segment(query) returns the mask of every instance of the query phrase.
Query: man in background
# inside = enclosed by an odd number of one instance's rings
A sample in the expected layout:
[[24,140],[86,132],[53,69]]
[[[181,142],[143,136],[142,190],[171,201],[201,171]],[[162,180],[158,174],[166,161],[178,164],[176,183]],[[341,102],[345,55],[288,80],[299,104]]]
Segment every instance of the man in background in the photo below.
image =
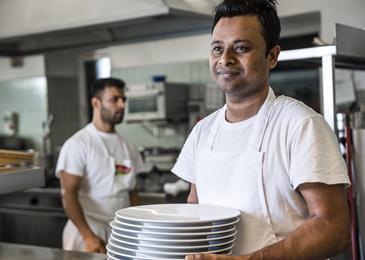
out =
[[69,219],[64,229],[63,236],[63,249],[70,250],[105,253],[105,247],[110,231],[109,223],[113,218],[116,211],[122,208],[137,204],[138,200],[134,189],[136,182],[135,175],[143,169],[143,162],[137,149],[126,141],[124,137],[115,131],[115,126],[123,121],[126,97],[124,91],[125,83],[121,80],[113,78],[104,78],[96,81],[93,87],[91,103],[93,110],[92,122],[69,138],[62,147],[57,164],[56,174],[61,180],[63,204]]

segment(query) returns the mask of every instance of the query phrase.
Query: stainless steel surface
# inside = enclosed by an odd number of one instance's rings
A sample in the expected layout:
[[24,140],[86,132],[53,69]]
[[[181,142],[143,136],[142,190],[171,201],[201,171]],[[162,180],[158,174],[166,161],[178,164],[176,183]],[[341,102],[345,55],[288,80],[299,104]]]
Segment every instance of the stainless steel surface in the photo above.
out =
[[279,57],[279,61],[283,61],[298,60],[303,59],[320,58],[327,55],[335,55],[336,53],[336,46],[332,45],[328,46],[326,46],[307,48],[284,51],[281,52]]
[[[209,33],[211,24],[211,12],[214,4],[209,1],[166,0],[162,1],[158,0],[140,1],[134,3],[130,0],[120,0],[113,3],[118,3],[118,5],[103,6],[102,12],[110,14],[105,18],[95,15],[92,9],[85,2],[85,7],[78,5],[83,11],[84,18],[76,19],[74,17],[70,18],[67,14],[74,14],[73,10],[67,10],[67,8],[75,8],[66,4],[62,7],[66,9],[53,19],[52,16],[44,18],[49,22],[35,21],[39,26],[24,26],[30,29],[25,32],[20,29],[17,34],[0,39],[0,53],[7,56],[26,55],[48,52],[54,50],[91,46],[96,47],[101,47],[118,43],[126,43],[144,41],[162,37],[181,36],[189,34]],[[41,4],[33,3],[32,8],[31,17],[35,17],[44,15],[41,10],[45,8]],[[50,26],[58,21],[57,28]],[[64,20],[57,21],[63,15]],[[118,9],[122,10],[117,13]]]
[[335,99],[334,76],[334,67],[335,65],[334,58],[336,54],[336,46],[320,46],[322,47],[317,47],[294,50],[285,51],[281,52],[279,58],[279,62],[284,61],[299,60],[306,59],[321,58],[322,66],[321,84],[321,88],[322,112],[326,120],[331,127],[334,131],[336,130],[335,111]]
[[350,115],[351,120],[350,123],[352,129],[352,133],[354,150],[354,161],[355,165],[354,169],[356,181],[354,184],[354,188],[356,192],[356,198],[359,230],[360,234],[360,242],[362,246],[361,250],[365,249],[365,190],[365,134],[365,112],[356,112]]
[[140,201],[140,205],[146,205],[157,204],[161,204],[166,203],[166,195],[165,193],[157,192],[138,192],[139,199]]
[[34,188],[26,191],[2,195],[0,197],[0,241],[3,242],[42,246],[62,248],[62,234],[64,226],[67,220],[67,217],[62,206],[60,189],[38,188]]
[[4,194],[23,190],[36,187],[41,187],[45,185],[45,181],[44,170],[38,167],[27,167],[23,168],[9,168],[9,170],[5,172],[0,172],[0,194]]
[[335,114],[336,109],[335,98],[334,74],[334,56],[330,54],[322,56],[322,81],[321,90],[322,110],[324,117],[330,126],[336,134],[336,127],[337,129]]
[[[337,41],[336,45],[325,46],[285,51],[281,52],[279,58],[279,62],[299,60],[321,59],[320,62],[322,66],[321,86],[322,112],[326,120],[334,131],[336,132],[336,120],[335,116],[336,110],[335,101],[334,68],[337,66],[345,66],[354,67],[358,66],[365,67],[365,57],[363,47],[365,43],[365,31],[350,27],[337,24],[336,36],[341,42]],[[343,36],[347,39],[346,44],[343,43]],[[356,43],[352,40],[348,42],[348,39],[356,39]]]
[[18,244],[4,243],[0,243],[0,259],[13,260],[36,260],[40,259],[45,260],[98,260],[102,260],[107,259],[107,256],[103,254],[90,253],[86,253],[73,251],[67,251],[59,249],[53,248],[41,247]]
[[365,50],[364,46],[365,38],[365,30],[363,29],[355,28],[348,26],[340,24],[336,24],[336,38],[337,54],[341,56],[354,57],[365,59]]
[[350,124],[351,128],[358,129],[365,129],[365,112],[360,111],[362,112],[357,112],[350,114]]

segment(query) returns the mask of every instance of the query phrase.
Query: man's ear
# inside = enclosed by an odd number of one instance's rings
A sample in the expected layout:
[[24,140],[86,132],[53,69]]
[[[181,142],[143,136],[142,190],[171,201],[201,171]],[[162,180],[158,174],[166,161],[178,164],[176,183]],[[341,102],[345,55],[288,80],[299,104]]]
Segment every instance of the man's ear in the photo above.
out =
[[91,106],[94,108],[99,108],[100,106],[100,100],[96,97],[92,97],[91,102]]
[[276,67],[278,60],[278,59],[281,49],[279,45],[277,45],[273,47],[270,51],[268,55],[269,55],[269,65],[270,69],[274,69]]

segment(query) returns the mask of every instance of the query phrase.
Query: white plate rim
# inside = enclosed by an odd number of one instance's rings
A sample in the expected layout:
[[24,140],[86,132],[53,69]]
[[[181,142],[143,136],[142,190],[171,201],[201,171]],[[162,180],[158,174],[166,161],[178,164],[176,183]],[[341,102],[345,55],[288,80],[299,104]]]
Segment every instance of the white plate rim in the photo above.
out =
[[111,238],[117,241],[118,242],[127,244],[135,246],[139,246],[156,248],[160,248],[175,249],[184,249],[193,248],[191,249],[203,248],[219,246],[235,242],[236,238],[234,237],[228,241],[226,242],[221,243],[212,245],[191,246],[168,246],[164,245],[160,246],[144,245],[134,243],[127,241],[123,241],[115,237],[115,234],[111,234],[110,238]]
[[110,257],[111,259],[112,260],[120,260],[120,259],[113,257],[115,256],[110,255],[111,252],[107,251],[107,255],[108,259],[109,260]]
[[148,241],[169,242],[177,242],[175,243],[182,242],[204,242],[214,240],[223,239],[228,238],[232,236],[236,236],[238,232],[236,229],[233,233],[226,236],[219,237],[221,236],[209,238],[191,239],[165,239],[147,238],[139,238],[133,237],[123,234],[116,233],[117,236],[125,237],[131,239]]
[[205,253],[213,254],[218,253],[224,251],[231,250],[234,246],[234,244],[226,248],[217,250],[200,252],[188,252],[184,253],[172,252],[155,253],[152,251],[139,250],[137,249],[125,248],[114,244],[112,241],[108,240],[108,244],[109,244],[117,248],[122,250],[140,253],[145,254],[147,254],[167,256],[167,257],[171,255],[176,256],[184,256],[192,254],[196,254]]
[[[117,211],[115,215],[123,219],[134,221],[146,222],[151,223],[164,223],[168,224],[179,223],[181,224],[194,223],[194,224],[208,222],[222,221],[236,217],[241,215],[240,211],[236,209],[224,206],[217,205],[201,204],[153,204],[151,205],[143,205],[132,207],[124,208]],[[185,220],[181,219],[177,220],[177,219],[172,220],[154,219],[153,220],[144,218],[135,217],[124,216],[120,214],[124,212],[122,211],[133,210],[151,207],[151,208],[156,207],[170,207],[174,206],[179,207],[177,206],[184,207],[203,207],[220,208],[220,210],[230,210],[233,215],[222,218],[216,218],[200,220]],[[142,215],[146,216],[146,213],[142,214]]]
[[203,232],[189,233],[184,233],[186,232],[181,233],[177,233],[155,232],[143,231],[127,229],[128,228],[122,228],[117,226],[115,221],[114,220],[110,222],[110,226],[115,229],[118,230],[125,232],[132,233],[148,235],[152,235],[161,236],[159,235],[166,236],[182,236],[180,237],[187,236],[200,236],[221,234],[224,233],[231,232],[237,229],[236,227],[231,228],[231,229],[220,231]]
[[136,225],[129,223],[123,222],[122,223],[123,219],[121,220],[117,219],[121,217],[115,216],[114,221],[123,225],[128,226],[139,228],[152,229],[157,229],[176,230],[182,230],[187,229],[192,230],[207,229],[218,228],[231,225],[237,224],[240,220],[240,218],[239,217],[233,218],[235,219],[231,222],[228,222],[223,224],[206,226],[193,226],[191,227],[187,226],[177,227],[152,225]]

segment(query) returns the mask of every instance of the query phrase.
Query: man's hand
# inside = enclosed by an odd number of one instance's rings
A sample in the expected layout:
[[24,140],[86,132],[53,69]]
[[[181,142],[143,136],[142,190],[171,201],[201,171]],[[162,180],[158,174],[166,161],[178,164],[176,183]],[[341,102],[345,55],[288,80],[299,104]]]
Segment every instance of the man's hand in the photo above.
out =
[[94,235],[86,238],[85,239],[85,248],[86,252],[105,253],[106,253],[106,247],[105,242],[99,237]]
[[196,254],[192,255],[187,255],[185,258],[185,260],[248,260],[250,259],[249,256],[242,255],[240,256],[230,256],[226,255],[210,254]]
[[189,197],[188,195],[187,202],[187,203],[192,204],[198,204],[199,202],[196,188],[195,184],[191,183]]
[[66,212],[68,216],[76,226],[84,240],[85,244],[85,251],[90,252],[107,253],[106,252],[105,242],[100,238],[94,234],[86,220],[80,203],[78,198],[78,194],[81,183],[81,177],[77,176],[64,172],[62,172],[61,177],[61,185],[64,191],[63,198],[63,204]]

